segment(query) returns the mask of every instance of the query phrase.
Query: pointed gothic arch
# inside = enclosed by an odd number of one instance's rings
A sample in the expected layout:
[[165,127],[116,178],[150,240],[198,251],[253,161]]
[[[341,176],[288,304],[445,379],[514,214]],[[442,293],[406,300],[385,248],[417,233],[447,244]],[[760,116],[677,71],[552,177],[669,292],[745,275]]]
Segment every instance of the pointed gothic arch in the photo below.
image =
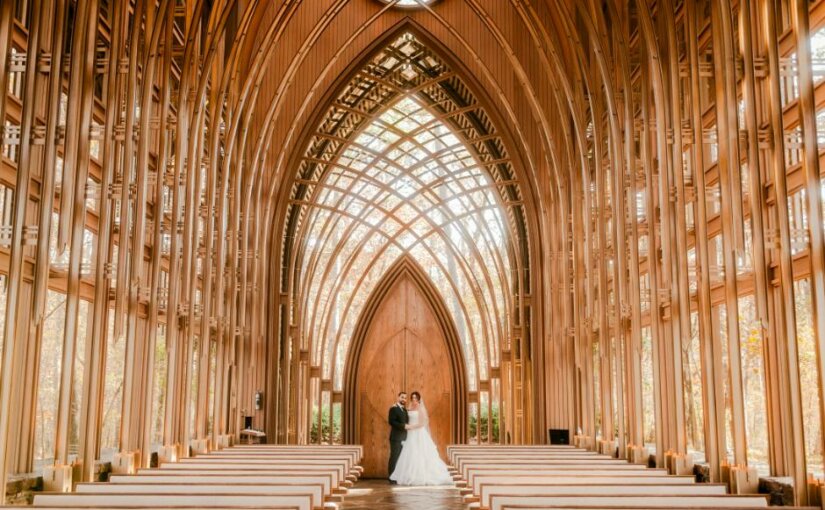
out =
[[[453,211],[441,204],[447,217],[457,225],[473,215],[490,214],[470,228],[460,225],[465,240],[471,231],[482,232],[480,241],[468,241],[471,262],[461,261],[461,248],[420,205],[414,214],[429,221],[429,230],[442,238],[443,249],[427,247],[429,260],[421,263],[447,270],[448,263],[438,257],[448,251],[456,262],[452,276],[439,286],[443,300],[457,304],[453,310],[463,341],[467,397],[459,417],[501,416],[501,435],[520,442],[534,434],[532,416],[542,422],[542,405],[531,406],[524,396],[542,388],[529,379],[541,371],[515,370],[516,364],[531,363],[530,355],[542,356],[542,345],[532,345],[543,327],[529,310],[542,302],[531,261],[540,259],[529,239],[538,235],[531,219],[534,190],[520,177],[525,171],[519,151],[509,151],[515,145],[480,88],[447,49],[409,18],[403,19],[361,54],[328,92],[305,129],[299,147],[307,148],[303,153],[296,151],[289,165],[291,184],[283,186],[276,226],[284,233],[275,252],[281,254],[277,263],[280,323],[278,352],[299,352],[284,365],[284,358],[270,363],[283,366],[284,376],[274,381],[272,388],[280,397],[279,410],[289,409],[290,422],[277,426],[287,434],[278,441],[323,441],[317,432],[326,418],[333,422],[337,406],[347,406],[343,380],[343,365],[350,348],[352,328],[366,297],[397,254],[377,263],[377,275],[335,278],[327,285],[311,283],[314,276],[330,274],[330,266],[316,265],[322,257],[312,243],[327,242],[308,231],[314,209],[344,218],[352,225],[340,235],[348,238],[369,223],[361,209],[353,214],[338,202],[319,204],[319,196],[351,194],[352,188],[337,185],[351,168],[339,161],[345,151],[363,137],[369,122],[384,122],[380,117],[391,113],[405,94],[412,97],[413,109],[442,127],[454,138],[453,152],[463,150],[464,169],[472,168],[477,184],[446,192],[465,200],[472,194],[486,194],[486,204],[465,203],[469,210]],[[349,293],[351,281],[367,290],[359,289],[361,303],[343,310],[347,328],[331,327],[330,312],[319,289],[335,296]],[[386,73],[399,72],[393,55],[403,59],[401,41],[416,46],[407,57],[416,60],[418,75],[401,85],[390,76],[375,76],[375,66],[390,63]],[[429,189],[432,182],[416,177],[417,191],[430,195],[433,209],[442,198]],[[392,196],[392,185],[374,174],[365,180]],[[373,89],[356,98],[352,91],[371,79]],[[406,250],[402,234],[388,236],[389,242]],[[392,163],[390,153],[370,154],[382,164]],[[478,251],[478,244],[503,243],[501,248]],[[491,235],[489,224],[499,217],[499,232]],[[347,268],[358,262],[354,253],[343,262]],[[450,177],[440,176],[442,189],[448,189]],[[517,385],[524,387],[518,399],[513,392]],[[381,209],[380,201],[372,200],[370,207]],[[467,306],[466,301],[474,299],[482,304]],[[456,270],[465,282],[456,284]],[[308,329],[306,325],[323,325],[317,330]],[[355,121],[340,112],[363,118]],[[399,217],[385,213],[391,223]],[[424,234],[414,241],[423,245]],[[443,153],[434,153],[432,159],[443,157]],[[317,229],[328,234],[334,228]],[[498,408],[506,399],[508,408]],[[410,231],[413,220],[403,227]],[[374,220],[368,227],[377,231]],[[362,142],[358,150],[369,148]],[[395,128],[382,126],[388,133]],[[491,436],[478,441],[495,440]]]
[[380,306],[399,280],[406,276],[413,282],[422,293],[435,316],[439,326],[445,337],[451,371],[452,388],[454,397],[451,408],[453,428],[452,433],[452,440],[457,443],[466,442],[467,438],[467,393],[464,362],[461,350],[461,341],[448,308],[424,270],[409,256],[402,256],[385,274],[383,278],[370,295],[357,323],[345,365],[345,373],[343,419],[343,438],[346,443],[357,444],[356,404],[359,361],[370,326]]

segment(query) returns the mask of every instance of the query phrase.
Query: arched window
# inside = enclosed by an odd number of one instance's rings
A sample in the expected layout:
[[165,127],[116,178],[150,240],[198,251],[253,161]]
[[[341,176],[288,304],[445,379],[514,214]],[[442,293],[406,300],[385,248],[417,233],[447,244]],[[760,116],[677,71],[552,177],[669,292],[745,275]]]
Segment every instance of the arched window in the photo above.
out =
[[493,375],[501,365],[501,352],[509,350],[514,328],[521,324],[521,299],[526,271],[526,248],[520,192],[508,154],[489,117],[467,87],[443,61],[411,33],[405,33],[377,52],[336,96],[319,123],[300,162],[287,221],[283,248],[291,276],[293,309],[310,363],[322,384],[312,384],[318,394],[308,396],[314,407],[333,400],[321,388],[334,394],[344,391],[344,367],[355,329],[365,304],[388,269],[402,256],[409,256],[424,269],[446,305],[461,341],[467,388],[472,406],[484,401],[480,413],[497,412],[499,386]]

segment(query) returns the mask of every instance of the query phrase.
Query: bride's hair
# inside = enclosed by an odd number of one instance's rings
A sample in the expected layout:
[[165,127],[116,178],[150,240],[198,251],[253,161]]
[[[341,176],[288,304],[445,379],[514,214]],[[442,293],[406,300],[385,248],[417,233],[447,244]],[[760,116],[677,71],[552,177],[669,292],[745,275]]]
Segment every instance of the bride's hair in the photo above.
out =
[[413,400],[419,401],[421,400],[421,396],[419,392],[417,391],[413,391],[411,394],[411,398],[415,399]]

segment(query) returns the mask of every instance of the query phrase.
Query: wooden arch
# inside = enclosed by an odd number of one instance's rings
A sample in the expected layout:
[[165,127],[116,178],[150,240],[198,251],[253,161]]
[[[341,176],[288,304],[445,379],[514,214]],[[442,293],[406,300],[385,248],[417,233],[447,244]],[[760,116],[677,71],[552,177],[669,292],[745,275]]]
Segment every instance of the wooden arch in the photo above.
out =
[[355,444],[357,440],[356,415],[356,398],[359,361],[371,323],[381,303],[394,286],[405,275],[418,286],[437,319],[438,323],[446,338],[453,385],[453,400],[451,410],[453,427],[452,440],[456,443],[464,443],[467,439],[467,402],[466,375],[460,337],[446,305],[435,287],[422,268],[408,255],[403,255],[388,270],[370,296],[358,320],[346,360],[344,371],[342,436],[345,443]]

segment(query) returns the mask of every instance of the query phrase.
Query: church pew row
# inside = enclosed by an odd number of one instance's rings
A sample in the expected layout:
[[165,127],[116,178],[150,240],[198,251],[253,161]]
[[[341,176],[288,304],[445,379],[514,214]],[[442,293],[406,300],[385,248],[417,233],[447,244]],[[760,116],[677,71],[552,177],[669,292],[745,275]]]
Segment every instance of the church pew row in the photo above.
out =
[[622,460],[590,455],[573,456],[569,453],[579,449],[550,447],[465,446],[448,448],[451,461],[466,501],[473,508],[490,509],[502,498],[515,505],[580,508],[685,508],[726,508],[730,507],[759,508],[767,506],[767,499],[761,495],[729,496],[725,484],[697,484],[692,476],[669,476],[664,469],[650,469],[642,465],[635,465]]
[[[504,465],[523,465],[527,467],[541,466],[550,469],[595,469],[618,470],[633,469],[626,467],[629,463],[620,461],[616,462],[609,459],[594,459],[590,461],[557,459],[531,456],[532,457],[515,455],[499,457],[471,456],[458,458],[448,469],[455,474],[464,475],[467,467],[472,465],[477,466],[489,465],[493,466]],[[646,466],[635,465],[634,469],[644,469]]]
[[304,458],[286,459],[268,459],[236,460],[204,459],[192,458],[173,463],[161,463],[159,468],[169,470],[215,469],[244,470],[251,472],[264,471],[277,467],[283,469],[300,469],[306,467],[315,467],[327,469],[336,469],[339,479],[343,481],[352,476],[346,461],[331,459]]
[[152,494],[156,495],[175,494],[230,494],[247,495],[268,494],[291,495],[302,495],[309,494],[311,498],[311,504],[313,508],[322,508],[325,501],[324,489],[322,484],[288,484],[284,483],[266,484],[236,484],[218,483],[214,484],[192,483],[186,481],[122,485],[103,482],[79,484],[76,489],[76,493],[83,494]]
[[[246,507],[238,506],[219,506],[207,507],[211,510],[296,510],[300,510],[300,506],[288,506],[279,505],[275,506],[268,506],[264,507],[256,506],[250,506]],[[190,507],[168,506],[163,506],[141,507],[137,506],[121,507],[125,510],[180,510],[189,508],[193,509],[202,507]],[[62,510],[73,507],[60,506],[37,506],[38,510]],[[7,510],[19,510],[21,506],[0,506],[0,509]],[[87,508],[114,508],[109,506],[103,507],[84,507]]]
[[489,510],[537,510],[560,509],[575,510],[614,510],[623,509],[630,510],[683,508],[694,510],[704,509],[709,510],[714,509],[739,510],[768,507],[766,497],[733,495],[719,496],[663,496],[647,495],[641,496],[581,495],[559,495],[551,496],[498,494],[491,497]]
[[252,462],[266,463],[273,461],[296,459],[323,460],[346,460],[347,472],[357,478],[361,476],[363,470],[358,461],[351,457],[336,457],[319,453],[310,453],[300,456],[293,454],[276,454],[266,453],[246,454],[240,455],[236,453],[220,453],[201,455],[191,458],[197,460],[210,460],[214,462],[221,461],[229,462],[241,460]]
[[479,456],[483,455],[491,458],[515,455],[526,457],[539,457],[553,459],[587,460],[606,459],[618,460],[613,456],[596,452],[584,452],[564,450],[544,450],[519,448],[511,450],[506,450],[499,448],[493,450],[481,449],[473,450],[475,449],[453,450],[449,452],[448,457],[450,463],[455,463],[458,459],[470,456]]
[[566,463],[588,465],[596,463],[601,464],[617,464],[625,462],[607,455],[592,452],[584,453],[554,450],[546,450],[515,448],[511,450],[506,450],[499,448],[489,450],[485,448],[476,450],[467,449],[461,450],[453,450],[449,452],[449,463],[453,469],[460,471],[462,464],[471,461],[507,462],[520,461],[539,461],[554,464]]
[[626,476],[597,475],[587,474],[581,475],[559,474],[549,474],[538,471],[525,472],[509,470],[505,472],[491,473],[473,476],[461,491],[463,495],[481,494],[481,485],[492,484],[541,484],[557,486],[626,485],[630,486],[651,485],[659,486],[694,485],[696,480],[691,476],[649,476],[642,473]]
[[[458,481],[469,481],[470,473],[476,470],[487,470],[491,469],[520,471],[545,469],[556,472],[585,473],[589,472],[599,474],[624,474],[629,475],[643,473],[656,475],[653,471],[649,472],[642,466],[637,466],[627,465],[627,467],[618,465],[604,466],[583,466],[567,467],[563,465],[550,465],[539,462],[524,462],[504,463],[498,464],[486,462],[472,462],[463,464],[461,470],[454,475],[454,479]],[[657,469],[656,471],[661,473],[660,477],[667,475],[666,469]]]
[[160,468],[139,469],[138,473],[129,475],[112,475],[108,483],[80,483],[74,493],[43,493],[35,495],[34,506],[41,508],[182,508],[272,508],[298,510],[317,510],[333,505],[345,491],[342,486],[351,485],[359,473],[360,448],[324,449],[314,447],[275,448],[258,449],[229,448],[223,456],[210,453],[172,463],[162,463]]
[[330,474],[297,474],[293,473],[276,475],[238,475],[232,476],[214,473],[196,475],[154,474],[132,475],[111,475],[109,479],[109,485],[116,486],[128,486],[132,485],[177,483],[192,484],[230,484],[247,485],[251,484],[268,485],[286,484],[291,485],[301,484],[318,485],[322,487],[324,497],[328,498],[337,493]]
[[363,473],[363,469],[360,465],[363,455],[363,448],[359,445],[237,445],[227,448],[213,451],[206,454],[198,455],[194,458],[208,458],[225,459],[241,457],[252,459],[293,458],[297,455],[312,458],[327,458],[329,455],[347,459],[349,463],[350,480],[355,481]]
[[528,459],[513,457],[505,461],[478,459],[468,459],[460,461],[456,471],[456,476],[460,479],[467,480],[471,469],[488,468],[514,469],[518,468],[531,469],[549,469],[561,471],[595,471],[604,472],[608,471],[621,472],[647,472],[648,468],[644,466],[631,464],[624,462],[590,464],[582,463],[572,465],[562,462],[555,462],[542,459]]
[[297,450],[258,450],[248,451],[232,448],[196,455],[190,458],[213,458],[217,459],[228,458],[263,459],[272,458],[334,458],[347,461],[351,467],[359,465],[359,457],[356,451],[331,451],[320,449],[307,449],[303,451]]
[[345,452],[354,454],[356,462],[360,464],[363,456],[363,447],[359,445],[234,445],[234,446],[213,452],[214,453],[229,452],[250,453],[248,454],[290,451],[306,452],[311,451],[334,452]]
[[447,458],[451,463],[454,459],[454,456],[463,453],[469,453],[486,452],[492,454],[500,453],[507,454],[520,452],[529,453],[540,453],[546,455],[577,455],[586,457],[603,455],[603,454],[575,446],[559,445],[487,445],[449,445],[447,448]]
[[727,487],[722,484],[661,484],[657,485],[641,484],[607,484],[600,482],[595,482],[589,485],[552,485],[549,479],[542,480],[537,477],[527,478],[521,481],[504,478],[500,481],[488,482],[479,484],[478,501],[466,501],[471,502],[479,502],[482,508],[490,508],[490,497],[495,494],[530,495],[553,496],[557,495],[576,496],[594,495],[615,496],[640,496],[644,495],[667,496],[727,496]]
[[261,455],[227,454],[221,455],[207,454],[185,459],[181,459],[181,463],[200,463],[204,462],[223,463],[238,463],[269,464],[292,461],[292,460],[309,461],[317,463],[331,463],[338,464],[343,462],[347,475],[352,477],[352,481],[357,480],[361,473],[360,467],[351,457],[344,455],[329,454],[317,452],[310,452],[305,454],[291,453],[284,453]]
[[243,447],[235,446],[229,448],[213,451],[206,454],[198,455],[198,457],[207,457],[218,458],[242,456],[249,458],[260,458],[285,457],[298,454],[301,455],[313,454],[322,455],[334,455],[349,458],[352,464],[352,468],[357,470],[360,474],[361,470],[360,464],[363,454],[361,447],[313,446],[300,447],[292,446],[281,446],[267,447],[257,446]]
[[[585,470],[553,469],[537,467],[525,467],[517,465],[505,470],[501,468],[490,468],[489,466],[471,467],[467,470],[467,479],[460,482],[467,486],[471,486],[477,476],[501,476],[505,474],[520,475],[547,476],[571,480],[571,484],[579,481],[583,483],[591,483],[593,479],[627,480],[648,479],[665,480],[669,478],[666,469],[624,471],[620,470]],[[694,481],[693,477],[688,475],[673,477],[677,484],[681,480]]]
[[601,454],[587,449],[570,446],[530,445],[451,445],[446,448],[448,458],[451,462],[454,454],[465,452],[478,452],[482,451],[491,453],[534,452],[553,455],[557,454],[568,455],[581,455],[588,456]]
[[[551,503],[542,504],[542,503],[531,504],[520,501],[496,506],[498,510],[660,510],[663,506],[614,506],[610,505],[597,507],[593,506],[584,507],[575,505]],[[782,506],[783,510],[821,510],[821,507],[814,507]],[[726,506],[722,507],[713,507],[714,509],[723,508],[726,510],[751,510],[755,507],[739,506]],[[704,510],[713,510],[707,507],[695,507]],[[539,501],[542,499],[538,497],[536,498],[531,498],[531,501]]]
[[65,508],[128,508],[132,509],[177,508],[257,508],[284,507],[296,510],[314,510],[311,493],[287,495],[277,493],[249,495],[232,492],[220,494],[194,494],[190,493],[168,494],[145,494],[127,493],[105,494],[63,493],[46,493],[34,495],[34,507],[47,506]]
[[202,476],[206,475],[221,476],[278,476],[292,474],[305,474],[310,475],[325,474],[330,475],[332,486],[339,489],[348,487],[352,483],[342,479],[338,469],[332,469],[321,466],[302,466],[294,465],[262,467],[261,469],[243,469],[229,468],[215,465],[210,467],[182,468],[175,469],[157,468],[142,468],[138,470],[137,476],[150,475],[155,475],[169,477],[177,477],[197,475]]

